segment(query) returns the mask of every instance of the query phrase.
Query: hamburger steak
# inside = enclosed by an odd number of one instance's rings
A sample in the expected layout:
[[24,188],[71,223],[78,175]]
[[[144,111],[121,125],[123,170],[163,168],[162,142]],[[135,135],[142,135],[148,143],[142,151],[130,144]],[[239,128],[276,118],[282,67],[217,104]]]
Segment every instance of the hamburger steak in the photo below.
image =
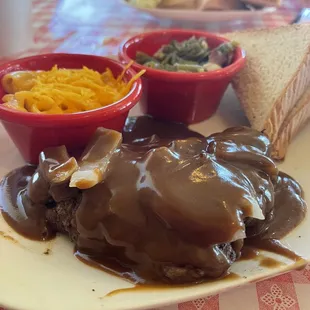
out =
[[1,187],[1,204],[3,217],[16,231],[32,239],[45,240],[51,238],[58,232],[67,234],[75,245],[77,254],[91,261],[104,265],[107,260],[112,261],[122,267],[124,272],[137,282],[155,282],[178,283],[198,282],[210,278],[218,278],[226,275],[231,265],[239,258],[245,239],[253,238],[264,240],[282,238],[302,221],[306,212],[306,205],[300,185],[286,174],[279,172],[275,164],[270,158],[270,140],[262,133],[245,127],[231,128],[206,138],[179,124],[169,124],[156,121],[148,117],[129,118],[123,134],[103,128],[98,129],[79,160],[69,156],[64,146],[47,149],[41,153],[39,167],[26,166],[13,171],[2,180]]

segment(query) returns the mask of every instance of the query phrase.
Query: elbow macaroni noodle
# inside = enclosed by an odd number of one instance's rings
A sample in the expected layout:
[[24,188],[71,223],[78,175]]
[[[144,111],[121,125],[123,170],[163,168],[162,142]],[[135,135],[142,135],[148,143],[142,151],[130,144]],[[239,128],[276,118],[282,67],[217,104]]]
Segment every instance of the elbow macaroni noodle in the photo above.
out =
[[85,67],[81,69],[59,69],[56,65],[49,71],[24,71],[7,74],[2,80],[3,87],[8,94],[2,98],[4,105],[10,108],[25,112],[52,114],[74,113],[97,109],[114,103],[118,101],[128,94],[133,84],[145,71],[142,71],[137,74],[127,83],[123,80],[126,70],[131,66],[131,62],[120,75],[116,79],[111,71],[108,67],[103,74]]

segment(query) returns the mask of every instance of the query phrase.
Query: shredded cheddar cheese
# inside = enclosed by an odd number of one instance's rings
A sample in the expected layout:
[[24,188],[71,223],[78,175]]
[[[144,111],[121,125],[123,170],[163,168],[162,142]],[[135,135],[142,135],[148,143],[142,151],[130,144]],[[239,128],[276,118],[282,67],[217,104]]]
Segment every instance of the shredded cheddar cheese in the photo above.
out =
[[25,112],[53,114],[76,113],[95,109],[110,105],[120,100],[128,94],[134,82],[146,71],[138,72],[128,83],[123,80],[126,71],[132,64],[131,62],[120,75],[115,78],[111,70],[108,67],[105,72],[101,74],[84,66],[82,69],[59,69],[56,65],[49,71],[39,71],[32,75],[32,80],[26,79],[27,85],[24,89],[21,82],[25,80],[22,76],[23,71],[16,75],[11,74],[9,78],[3,79],[2,83],[11,83],[8,88],[15,84],[19,87],[11,87],[11,89],[20,89],[14,93],[8,94],[3,97],[3,101],[5,106]]

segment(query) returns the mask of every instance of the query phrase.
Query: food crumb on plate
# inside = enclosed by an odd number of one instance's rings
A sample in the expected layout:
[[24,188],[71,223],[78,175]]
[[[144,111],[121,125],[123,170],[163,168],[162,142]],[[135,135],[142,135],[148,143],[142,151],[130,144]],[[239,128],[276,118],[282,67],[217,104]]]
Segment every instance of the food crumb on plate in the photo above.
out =
[[51,249],[47,248],[43,253],[45,255],[50,255],[51,253]]

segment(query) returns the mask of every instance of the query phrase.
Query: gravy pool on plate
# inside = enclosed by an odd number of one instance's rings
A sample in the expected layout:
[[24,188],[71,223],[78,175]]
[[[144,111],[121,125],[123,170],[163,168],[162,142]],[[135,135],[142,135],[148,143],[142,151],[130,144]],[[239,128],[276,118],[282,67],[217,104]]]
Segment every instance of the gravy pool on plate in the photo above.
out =
[[253,247],[274,249],[294,259],[299,259],[298,255],[288,251],[281,251],[280,239],[293,229],[304,219],[306,208],[301,187],[294,179],[278,170],[275,164],[270,158],[270,140],[260,132],[244,127],[232,128],[205,138],[182,125],[158,122],[148,117],[130,118],[122,134],[102,128],[98,129],[79,161],[69,156],[65,147],[51,148],[41,152],[39,167],[26,166],[13,171],[4,178],[1,184],[1,205],[4,218],[16,231],[32,239],[45,240],[53,237],[56,232],[67,234],[75,244],[77,256],[82,260],[97,266],[105,266],[137,283],[195,283],[228,275],[230,266],[239,259],[245,241]]

